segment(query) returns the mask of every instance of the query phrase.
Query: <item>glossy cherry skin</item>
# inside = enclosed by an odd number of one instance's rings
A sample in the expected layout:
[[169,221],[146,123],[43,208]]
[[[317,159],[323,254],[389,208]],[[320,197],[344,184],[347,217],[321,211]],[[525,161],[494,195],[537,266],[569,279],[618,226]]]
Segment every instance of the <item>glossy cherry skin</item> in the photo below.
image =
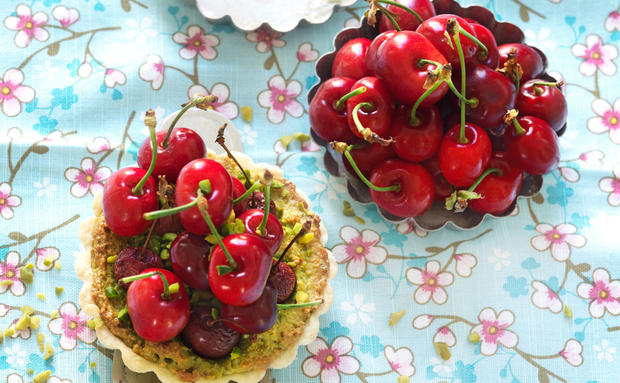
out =
[[468,99],[474,99],[478,100],[478,105],[467,105],[466,111],[467,121],[486,129],[497,129],[503,122],[503,118],[507,111],[514,108],[516,97],[516,87],[510,79],[497,71],[481,64],[477,64],[469,67],[467,71],[466,80],[466,95]]
[[162,279],[158,274],[142,279],[131,282],[127,294],[127,307],[134,330],[140,337],[152,342],[164,342],[170,340],[179,334],[187,324],[190,314],[190,303],[182,281],[173,273],[164,269],[151,268],[144,270],[141,274],[157,271],[162,273],[166,278],[169,284],[179,283],[180,287],[177,293],[171,294],[168,300],[163,300],[162,295],[164,291]]
[[[430,18],[426,20],[415,30],[426,37],[439,51],[452,66],[453,70],[461,67],[457,49],[453,37],[449,38],[445,36],[447,21],[452,18],[455,18],[462,29],[476,36],[475,32],[469,22],[458,16],[450,14],[442,14]],[[462,46],[464,59],[466,63],[471,62],[478,51],[477,45],[464,35],[460,35],[460,41]]]
[[517,196],[522,184],[523,178],[522,170],[512,165],[508,158],[507,152],[494,152],[488,164],[488,168],[498,168],[501,174],[493,173],[486,176],[479,185],[475,188],[475,192],[481,194],[482,198],[470,200],[469,205],[471,209],[481,214],[499,214],[503,212],[510,206]]
[[360,37],[350,40],[346,43],[337,51],[332,67],[332,77],[348,77],[356,80],[369,75],[366,66],[366,54],[371,42],[369,39]]
[[390,213],[398,217],[415,217],[420,215],[427,211],[433,203],[434,197],[434,188],[433,179],[429,173],[420,165],[407,162],[397,159],[391,159],[381,164],[374,169],[371,175],[370,180],[374,185],[384,187],[399,184],[401,190],[384,192],[376,191],[370,188],[370,195],[374,202],[380,207]]
[[480,24],[476,23],[471,23],[471,26],[475,33],[475,35],[484,46],[486,47],[488,52],[486,56],[483,56],[483,52],[479,47],[475,57],[475,61],[492,69],[496,69],[499,65],[500,60],[499,55],[498,47],[495,38],[490,30],[484,26]]
[[406,161],[413,162],[418,162],[423,161],[433,156],[438,151],[443,133],[443,126],[439,109],[435,106],[431,106],[416,110],[416,116],[419,120],[418,125],[410,125],[410,118],[411,108],[403,106],[398,108],[392,123],[391,132],[394,142],[393,147],[398,157]]
[[525,133],[518,135],[515,128],[512,124],[507,128],[504,136],[505,140],[506,150],[510,159],[515,165],[520,167],[526,172],[533,175],[541,175],[549,173],[556,168],[559,162],[559,152],[558,139],[556,134],[548,123],[537,117],[527,116],[517,118],[518,122],[525,131]]
[[247,305],[257,300],[261,295],[267,281],[272,263],[272,256],[270,251],[261,239],[254,235],[245,233],[229,235],[222,240],[224,244],[237,264],[237,268],[228,274],[220,275],[217,270],[218,265],[230,265],[220,245],[215,246],[211,253],[211,259],[209,267],[209,283],[212,293],[223,303],[234,306],[240,306]]
[[544,68],[544,63],[539,53],[533,48],[527,45],[518,43],[501,44],[498,48],[500,56],[500,67],[502,67],[506,61],[509,53],[512,48],[517,49],[517,61],[520,65],[523,71],[521,79],[521,83],[529,80],[537,76],[543,72]]
[[127,167],[114,172],[105,183],[103,193],[102,207],[107,226],[116,234],[122,236],[132,236],[137,235],[143,232],[153,223],[142,218],[144,213],[158,209],[158,199],[156,193],[156,186],[152,177],[149,177],[143,187],[142,195],[136,195],[131,191],[140,181],[146,173],[143,169],[136,167]]
[[379,48],[385,40],[392,37],[397,31],[386,31],[376,36],[372,41],[367,51],[365,60],[368,73],[369,76],[376,76],[375,67],[375,62],[377,58],[377,52]]
[[[222,165],[213,160],[202,158],[193,161],[187,164],[181,171],[178,178],[175,191],[175,204],[179,206],[195,201],[200,181],[207,179],[210,181],[211,189],[211,193],[205,196],[208,202],[208,212],[216,228],[225,222],[228,218],[232,210],[232,198],[233,186],[230,174],[226,170]],[[196,206],[179,213],[180,218],[186,230],[195,234],[205,235],[211,232]]]
[[241,214],[238,218],[243,222],[246,232],[246,233],[256,235],[262,240],[273,255],[278,251],[282,242],[284,234],[282,225],[276,217],[276,216],[270,213],[267,218],[265,233],[263,235],[259,235],[256,231],[260,224],[264,216],[264,209],[250,209]]
[[[359,169],[365,177],[369,178],[373,169],[381,163],[391,158],[395,158],[396,155],[393,149],[393,145],[384,146],[377,143],[375,144],[371,144],[357,148],[352,149],[350,153]],[[343,155],[343,162],[348,171],[352,174],[356,174],[355,173],[348,160]]]
[[439,167],[439,163],[437,157],[435,156],[421,163],[433,178],[435,190],[435,199],[439,201],[444,201],[447,197],[451,195],[454,189],[444,178]]
[[549,123],[554,131],[559,131],[566,123],[568,111],[566,100],[561,90],[554,86],[549,86],[533,85],[537,82],[546,82],[545,80],[537,79],[533,79],[522,85],[519,92],[516,103],[516,108],[522,116],[534,116],[542,119]]
[[347,111],[345,103],[340,109],[335,108],[337,101],[349,92],[356,80],[349,78],[332,77],[326,81],[321,85],[310,103],[308,112],[311,126],[316,135],[326,141],[338,141],[351,142],[355,140],[355,137],[349,128],[347,120]]
[[226,326],[223,322],[214,320],[212,316],[213,306],[201,305],[192,309],[189,320],[182,334],[184,343],[197,354],[210,359],[215,359],[223,357],[230,353],[239,340],[240,334]]
[[445,178],[451,185],[459,187],[467,187],[474,183],[476,180],[486,168],[492,153],[492,149],[490,139],[484,130],[475,124],[469,123],[465,123],[465,132],[468,142],[464,144],[458,143],[460,128],[460,124],[456,125],[447,131],[442,140],[438,155],[439,165],[442,173]]
[[209,258],[209,253],[212,246],[201,236],[187,232],[183,232],[175,238],[170,247],[170,259],[174,273],[182,279],[184,283],[193,288],[204,290],[209,288],[208,278]]
[[[206,152],[206,147],[201,137],[194,131],[190,129],[181,127],[175,127],[172,131],[166,147],[161,146],[168,130],[157,131],[156,135],[157,141],[157,158],[155,168],[153,172],[153,177],[156,181],[159,175],[164,175],[169,183],[175,183],[179,173],[183,166],[193,160],[204,157]],[[152,158],[152,145],[149,136],[143,142],[138,151],[137,160],[139,166],[145,170],[149,168]]]
[[267,331],[273,327],[277,319],[277,290],[269,284],[267,284],[258,299],[252,303],[244,306],[234,306],[223,303],[221,305],[220,315],[225,325],[231,329],[242,334],[258,334]]
[[[419,20],[414,15],[399,7],[385,3],[385,8],[396,16],[395,18],[401,30],[408,30],[415,31],[420,24]],[[430,0],[397,0],[395,1],[406,6],[414,11],[424,20],[428,19],[436,15],[435,8]],[[393,25],[387,17],[383,16],[380,18],[379,31],[382,32],[395,29]]]
[[[378,48],[374,67],[377,75],[385,84],[390,91],[393,97],[401,103],[412,106],[425,91],[424,85],[427,78],[428,70],[437,68],[430,64],[421,65],[417,63],[422,59],[436,61],[443,65],[448,62],[445,58],[426,37],[419,33],[410,31],[397,32],[386,38]],[[434,104],[442,98],[448,90],[447,84],[442,84],[420,104],[426,106]]]
[[[239,197],[245,193],[246,189],[244,185],[238,178],[231,176],[231,178],[233,185],[233,200]],[[237,217],[244,211],[243,206],[241,202],[238,203],[233,205],[233,209]]]
[[358,130],[353,119],[353,110],[356,105],[363,102],[371,103],[374,106],[367,108],[362,106],[358,111],[358,116],[361,123],[364,128],[368,128],[380,136],[386,138],[389,130],[395,107],[394,102],[389,92],[381,80],[375,77],[364,77],[356,82],[351,88],[352,91],[361,87],[366,87],[366,92],[354,96],[347,100],[347,112],[348,124],[350,129],[354,135],[361,138],[363,135]]

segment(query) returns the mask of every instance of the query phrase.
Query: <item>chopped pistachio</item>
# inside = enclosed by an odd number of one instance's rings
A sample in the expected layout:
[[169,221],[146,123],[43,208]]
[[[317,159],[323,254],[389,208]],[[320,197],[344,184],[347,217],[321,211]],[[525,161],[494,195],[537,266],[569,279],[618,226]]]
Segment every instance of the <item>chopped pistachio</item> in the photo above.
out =
[[284,187],[284,183],[278,180],[273,179],[271,186],[274,189],[279,189],[283,187]]
[[289,194],[289,190],[287,189],[283,189],[281,192],[281,197],[283,197],[283,198],[288,196]]
[[45,349],[43,358],[44,360],[48,360],[50,358],[54,355],[54,350],[50,342],[48,341],[46,341],[45,345]]
[[365,220],[362,218],[358,216],[355,216],[353,217],[356,222],[362,225],[366,224]]
[[449,360],[451,357],[451,353],[446,343],[442,342],[434,342],[434,347],[437,353],[443,361],[444,360]]
[[409,377],[404,375],[400,375],[397,379],[397,383],[410,383],[410,379]]
[[166,260],[170,258],[170,251],[166,248],[165,248],[161,250],[159,255],[162,260]]
[[46,297],[44,293],[38,293],[37,296],[38,299],[42,301],[45,301],[46,299]]
[[163,241],[166,242],[170,242],[174,241],[174,240],[177,236],[177,234],[172,232],[170,233],[165,233],[162,238]]
[[96,363],[95,362],[91,362],[90,365],[91,368],[95,368],[96,367]]
[[111,264],[116,262],[116,261],[118,257],[118,255],[115,255],[107,257],[106,262]]
[[175,283],[174,283],[169,286],[169,290],[170,294],[174,294],[178,292],[180,287],[179,283],[177,282]]
[[12,328],[7,328],[4,333],[5,337],[13,337],[15,334],[15,330]]
[[296,302],[299,303],[304,303],[308,301],[309,297],[307,293],[303,291],[297,291],[295,295]]
[[46,383],[48,380],[51,374],[51,370],[47,370],[35,375],[35,377],[33,379],[33,383]]
[[350,202],[346,200],[343,200],[343,207],[342,211],[343,215],[350,217],[352,217],[356,216],[356,214]]
[[117,317],[118,319],[123,320],[128,320],[129,318],[128,310],[126,306],[125,306],[118,312]]
[[25,266],[23,266],[19,268],[20,274],[20,279],[24,282],[31,285],[34,279],[34,275],[32,270]]
[[61,295],[64,291],[64,287],[58,286],[56,287],[55,288],[55,294],[57,295]]
[[53,264],[54,260],[53,256],[50,255],[50,256],[45,257],[43,262],[45,266],[51,266]]
[[0,344],[4,343],[3,342],[4,337],[2,332],[0,330]]
[[38,330],[40,323],[40,317],[38,316],[31,316],[30,319],[30,328],[36,331],[37,330]]
[[45,343],[44,344],[45,336],[43,333],[38,333],[36,339],[40,352],[43,352]]
[[23,314],[18,320],[13,328],[18,331],[23,330],[24,330],[30,327],[31,322],[31,318],[29,315]]
[[110,286],[107,286],[104,291],[107,298],[117,298],[120,296],[118,292],[114,287]]
[[479,343],[481,340],[480,335],[476,332],[471,332],[468,337],[470,342],[473,343]]
[[218,310],[214,307],[211,310],[211,315],[214,320],[218,319],[219,315],[219,314]]
[[20,310],[23,314],[29,315],[34,314],[35,310],[31,306],[25,305],[21,307]]
[[298,242],[301,244],[307,244],[311,242],[314,238],[314,233],[310,232],[305,234],[298,239]]
[[12,280],[2,280],[4,281],[0,281],[0,286],[10,286],[14,283],[13,282]]
[[402,318],[406,313],[406,310],[400,310],[402,311],[395,312],[390,314],[389,325],[391,327],[397,324]]
[[34,268],[34,266],[32,262],[30,262],[24,266],[26,267],[26,268],[30,270],[33,270]]
[[217,244],[217,240],[215,236],[212,234],[210,234],[205,237],[205,239],[206,241],[213,245]]
[[50,319],[53,319],[58,318],[59,314],[58,310],[55,310],[50,313]]
[[240,355],[241,351],[239,347],[238,346],[234,346],[232,352],[231,350],[230,359],[233,360],[238,358],[242,355]]
[[31,375],[35,372],[34,371],[32,368],[28,368],[27,370],[27,374],[30,375]]
[[565,305],[564,308],[564,313],[567,318],[571,319],[573,316],[573,315],[572,311],[568,305]]
[[293,232],[295,235],[299,233],[303,227],[302,223],[296,222],[293,228]]
[[57,260],[55,263],[55,268],[56,270],[60,270],[62,266],[61,267],[61,262]]

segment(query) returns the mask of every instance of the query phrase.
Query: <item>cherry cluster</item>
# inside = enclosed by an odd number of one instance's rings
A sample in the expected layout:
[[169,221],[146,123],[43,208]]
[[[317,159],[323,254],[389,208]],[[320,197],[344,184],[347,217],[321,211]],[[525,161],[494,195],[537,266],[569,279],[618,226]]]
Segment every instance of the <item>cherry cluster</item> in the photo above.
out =
[[396,217],[414,217],[424,214],[437,199],[447,208],[459,213],[469,207],[477,213],[501,214],[513,203],[521,187],[524,173],[541,176],[556,168],[559,161],[558,131],[566,124],[567,105],[558,83],[542,79],[545,64],[540,52],[526,44],[512,43],[498,45],[492,31],[475,20],[451,14],[437,14],[431,0],[371,0],[366,20],[374,27],[376,11],[381,12],[377,35],[372,39],[361,37],[348,40],[335,54],[332,66],[332,77],[321,84],[310,103],[309,116],[314,134],[344,156],[345,166],[369,187],[371,199],[381,208]]
[[[289,265],[281,261],[290,247],[311,228],[301,225],[290,243],[280,252],[284,234],[283,226],[276,216],[276,207],[269,194],[275,182],[269,171],[265,171],[260,180],[252,183],[252,174],[244,169],[227,149],[223,136],[225,126],[220,129],[217,141],[241,169],[241,175],[232,175],[218,162],[204,157],[206,152],[205,144],[194,130],[174,126],[186,109],[204,102],[204,97],[197,96],[183,108],[168,130],[155,132],[156,121],[152,109],[147,112],[145,122],[152,136],[145,140],[138,153],[138,167],[128,167],[115,172],[105,185],[102,204],[106,224],[113,233],[127,237],[136,236],[150,229],[143,247],[127,247],[113,259],[115,277],[122,288],[126,289],[127,312],[136,333],[147,341],[164,342],[181,335],[186,345],[203,357],[218,358],[230,353],[242,334],[258,334],[271,329],[276,322],[278,309],[312,306],[321,303],[281,304],[292,295],[296,281],[295,273]],[[147,247],[153,229],[170,243],[159,255]],[[193,301],[193,293],[204,291],[215,299]],[[105,290],[109,298],[121,298],[113,286]]]

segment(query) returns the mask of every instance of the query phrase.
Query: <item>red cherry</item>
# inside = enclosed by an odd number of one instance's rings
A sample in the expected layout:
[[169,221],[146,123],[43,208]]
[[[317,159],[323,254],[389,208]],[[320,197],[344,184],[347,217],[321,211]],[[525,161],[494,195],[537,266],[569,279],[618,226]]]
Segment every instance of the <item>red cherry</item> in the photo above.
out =
[[413,217],[421,215],[429,209],[433,202],[434,198],[434,186],[432,177],[421,165],[409,163],[398,159],[392,159],[386,161],[375,168],[372,173],[369,181],[376,186],[381,187],[386,187],[397,184],[401,187],[397,190],[393,191],[377,191],[370,188],[370,195],[374,202],[389,213],[399,217]]
[[[419,33],[411,31],[401,31],[388,36],[378,48],[374,67],[378,77],[383,81],[395,99],[404,104],[413,105],[426,90],[424,86],[427,79],[429,69],[436,69],[436,66],[428,63],[420,65],[422,59],[431,60],[444,65],[448,62],[436,47],[425,37]],[[448,87],[444,82],[423,101],[421,106],[426,106],[434,104],[446,94]]]
[[488,164],[488,168],[495,168],[499,169],[500,173],[492,173],[486,176],[474,190],[483,197],[479,199],[473,199],[468,202],[471,209],[481,214],[489,213],[494,214],[498,214],[502,213],[510,206],[517,196],[522,184],[523,177],[521,169],[512,165],[508,159],[507,153],[503,152],[494,152]]
[[[475,37],[475,32],[471,25],[464,19],[458,16],[450,14],[441,14],[425,20],[415,31],[426,37],[441,53],[454,69],[460,68],[460,64],[458,52],[453,37],[450,37],[450,41],[446,36],[446,28],[448,20],[454,18],[463,30],[467,31]],[[462,34],[460,38],[464,58],[466,63],[472,61],[478,50],[477,44]]]
[[[187,164],[180,172],[176,186],[175,193],[175,205],[180,206],[195,201],[200,181],[207,179],[210,180],[211,192],[205,196],[208,202],[208,210],[215,226],[218,227],[226,221],[230,215],[232,208],[232,192],[233,188],[230,174],[226,170],[222,165],[211,159],[197,159]],[[210,231],[197,207],[193,207],[179,213],[182,223],[187,230],[195,234],[204,235],[209,233]]]
[[277,292],[277,303],[282,303],[288,299],[292,294],[294,290],[296,282],[296,277],[294,272],[290,266],[283,262],[273,261],[278,265],[273,267],[268,280],[268,284],[274,287]]
[[470,23],[475,35],[482,44],[486,47],[488,51],[486,56],[483,56],[483,51],[479,49],[474,59],[479,63],[487,66],[492,69],[496,69],[499,65],[500,60],[498,48],[495,38],[491,31],[483,25],[476,23]]
[[377,52],[382,43],[387,39],[393,36],[397,31],[387,31],[380,34],[373,39],[367,51],[365,60],[366,66],[369,76],[376,76],[375,67],[375,62],[377,58]]
[[541,175],[549,173],[556,168],[559,162],[559,152],[558,139],[556,134],[548,123],[538,117],[528,116],[516,118],[519,125],[525,131],[520,134],[519,129],[514,124],[514,120],[505,133],[505,138],[506,150],[511,161],[528,173],[534,175]]
[[500,66],[502,68],[508,57],[509,52],[514,48],[517,52],[516,60],[520,65],[523,71],[521,79],[521,83],[529,80],[537,76],[543,72],[544,68],[544,63],[539,53],[533,48],[527,45],[518,43],[501,44],[498,48],[500,56]]
[[427,159],[431,157],[438,151],[443,132],[442,126],[442,122],[439,110],[436,106],[418,109],[416,115],[418,121],[416,125],[410,125],[411,109],[402,105],[398,109],[392,123],[391,132],[394,142],[393,147],[398,157],[404,160],[412,162],[419,162]]
[[187,324],[190,314],[190,304],[182,281],[169,270],[153,268],[144,270],[141,275],[153,272],[162,273],[170,285],[178,282],[180,287],[177,293],[171,293],[169,299],[163,299],[164,285],[159,273],[146,278],[132,281],[127,293],[127,307],[131,320],[133,328],[140,337],[150,342],[164,342],[170,340],[179,334]]
[[242,334],[258,334],[270,330],[276,322],[278,309],[277,304],[277,290],[268,283],[264,288],[259,298],[250,304],[242,306],[229,305],[225,303],[221,304],[220,315],[225,325],[231,329]]
[[208,278],[209,258],[209,253],[212,246],[201,236],[187,232],[183,232],[175,238],[170,247],[170,259],[173,271],[177,275],[182,279],[184,283],[195,289],[205,290],[209,288]]
[[309,105],[309,117],[312,130],[321,138],[327,141],[340,141],[351,142],[356,140],[348,125],[346,105],[343,104],[340,108],[336,108],[337,101],[349,92],[356,80],[349,78],[344,78],[332,77],[323,83],[319,88]]
[[332,77],[348,77],[356,80],[369,75],[366,66],[366,53],[372,41],[366,38],[356,38],[351,40],[350,40],[341,47],[336,54],[332,67]]
[[557,132],[565,125],[568,113],[566,100],[560,89],[555,86],[549,85],[534,85],[537,83],[549,84],[544,80],[538,79],[533,79],[522,85],[518,94],[516,104],[516,108],[523,116],[534,116],[542,119],[551,125],[552,129]]
[[257,229],[262,222],[265,212],[261,209],[250,209],[241,214],[238,218],[243,222],[246,233],[256,235],[262,240],[273,255],[279,250],[284,235],[282,225],[279,221],[273,214],[269,213],[266,224],[265,233],[261,234],[257,234]]
[[[155,168],[152,175],[154,179],[158,179],[158,175],[163,175],[169,183],[176,183],[177,177],[183,166],[193,160],[199,158],[204,158],[206,151],[206,147],[201,137],[193,130],[181,127],[173,128],[166,147],[161,147],[168,130],[157,131],[157,158]],[[145,170],[149,168],[152,158],[152,146],[150,138],[146,137],[139,149],[137,157],[138,165]]]
[[[394,15],[401,30],[408,30],[415,31],[420,24],[420,22],[416,16],[399,7],[386,3],[385,8]],[[397,2],[406,6],[417,13],[423,20],[425,20],[435,16],[435,8],[430,0],[394,0]],[[396,29],[387,17],[381,17],[378,31],[383,32]]]
[[[233,200],[236,199],[242,195],[246,192],[246,189],[244,185],[238,178],[230,176],[233,184]],[[233,205],[233,209],[237,217],[242,214],[244,210],[242,202],[236,203],[238,204]]]
[[218,266],[229,266],[230,264],[222,248],[218,245],[212,250],[208,276],[211,290],[216,297],[223,303],[234,306],[244,306],[256,301],[261,295],[267,281],[272,263],[272,256],[268,248],[260,238],[254,235],[243,233],[245,234],[235,234],[228,236],[223,239],[224,246],[228,249],[237,266],[234,270],[224,275],[218,273]]
[[143,214],[150,211],[157,210],[158,206],[158,201],[156,193],[156,187],[152,177],[149,177],[143,187],[142,194],[135,195],[132,190],[140,181],[146,173],[143,169],[136,167],[128,167],[119,170],[111,175],[105,184],[103,192],[103,199],[102,203],[103,211],[107,226],[116,234],[122,236],[132,236],[137,235],[143,232],[149,227],[151,223],[143,218]]
[[447,131],[442,140],[438,157],[440,169],[446,180],[451,184],[458,187],[465,187],[473,184],[486,168],[492,152],[490,139],[483,129],[476,125],[471,123],[465,123],[465,135],[467,139],[467,143],[459,143],[460,125],[458,124]]
[[433,178],[435,190],[435,199],[439,201],[444,201],[447,197],[451,195],[453,191],[453,187],[449,184],[443,176],[439,167],[439,162],[436,156],[421,163]]
[[216,321],[212,316],[214,307],[204,305],[200,305],[192,309],[189,321],[182,334],[183,342],[196,353],[206,358],[213,359],[222,358],[230,353],[239,340],[240,334],[230,329],[220,321]]
[[350,90],[358,89],[362,87],[366,87],[366,92],[354,96],[347,100],[347,115],[349,127],[355,136],[362,138],[363,135],[358,129],[353,118],[353,111],[356,106],[361,103],[368,103],[373,106],[362,107],[357,111],[357,115],[363,127],[369,129],[381,137],[386,138],[390,125],[395,106],[391,96],[384,84],[377,77],[364,77],[356,82]]
[[[392,158],[397,157],[391,145],[385,146],[377,143],[353,149],[350,152],[358,167],[365,177],[369,177],[374,168],[386,160]],[[344,164],[351,174],[355,173],[349,162],[343,157]]]

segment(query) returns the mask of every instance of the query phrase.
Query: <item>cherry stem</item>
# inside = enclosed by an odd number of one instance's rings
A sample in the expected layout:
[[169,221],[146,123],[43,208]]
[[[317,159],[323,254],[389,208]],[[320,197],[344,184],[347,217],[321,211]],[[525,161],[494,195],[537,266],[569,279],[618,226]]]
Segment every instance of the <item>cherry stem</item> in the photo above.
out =
[[295,308],[299,308],[315,306],[319,305],[323,303],[323,299],[318,300],[310,302],[303,303],[287,304],[277,304],[277,308],[280,310],[285,309]]
[[399,3],[394,1],[388,0],[377,0],[378,3],[382,3],[392,5],[400,8],[403,9],[411,14],[415,16],[419,23],[421,23],[424,21],[422,17],[415,11],[405,5]]
[[343,106],[343,105],[346,101],[354,96],[361,94],[367,91],[366,87],[363,86],[361,87],[351,91],[340,98],[334,105],[334,109],[338,110],[342,110]]
[[238,203],[242,201],[248,197],[251,194],[260,186],[260,182],[256,182],[240,196],[237,198],[233,200],[233,205]]
[[481,59],[487,57],[488,53],[488,48],[478,39],[470,33],[459,26],[458,32],[466,37],[473,42],[479,47],[483,50],[482,55],[480,55]]
[[384,16],[386,16],[394,27],[396,31],[401,31],[401,29],[399,25],[395,19],[393,14],[388,10],[384,7],[380,5],[377,5],[377,8],[381,11]]
[[264,193],[265,199],[264,204],[265,202],[263,217],[260,224],[256,229],[256,233],[262,236],[266,235],[266,226],[269,214],[270,208],[270,193],[271,185],[267,185]]
[[436,61],[427,59],[419,59],[417,65],[421,68],[425,65],[433,65],[437,68],[439,68],[443,66],[444,65]]
[[141,249],[141,253],[144,253],[150,240],[156,222],[153,222],[150,228],[144,243]]
[[306,221],[302,227],[302,228],[287,245],[283,251],[278,258],[276,262],[272,267],[272,270],[277,270],[277,268],[284,256],[289,250],[295,242],[310,230],[311,225],[310,221]]
[[[456,19],[450,19],[455,21],[455,25],[453,37],[457,50],[459,57],[459,61],[461,69],[461,92],[463,99],[466,99],[466,70],[464,56],[460,40],[460,36],[461,28]],[[460,130],[459,137],[457,141],[460,144],[467,144],[468,140],[465,133],[465,116],[466,106],[461,103],[460,108]]]
[[369,181],[363,174],[359,169],[351,155],[350,152],[354,147],[353,145],[349,145],[344,152],[345,157],[349,162],[357,175],[362,181],[365,184],[370,188],[376,191],[383,192],[400,191],[401,187],[399,183],[390,186],[382,187],[376,186]]
[[363,102],[358,104],[354,107],[352,111],[352,115],[355,125],[358,130],[358,132],[362,135],[365,128],[364,127],[359,119],[358,113],[359,109],[363,107],[367,107],[369,108],[373,107],[373,104],[369,102]]
[[249,177],[249,173],[245,171],[245,170],[236,158],[232,153],[226,146],[225,141],[224,132],[228,124],[224,124],[223,126],[219,128],[215,142],[219,144],[225,151],[227,153],[228,157],[232,159],[239,168],[243,174],[245,179],[244,185],[247,189],[251,188]]
[[162,300],[169,300],[170,296],[170,287],[169,283],[167,279],[163,273],[159,271],[154,271],[146,273],[139,274],[127,277],[121,279],[120,282],[127,284],[137,280],[149,278],[158,274],[163,284],[164,291],[161,295]]
[[196,200],[197,202],[198,208],[203,218],[207,224],[211,232],[214,236],[218,244],[223,251],[228,261],[230,266],[220,265],[216,267],[220,276],[225,275],[237,268],[237,264],[224,244],[221,237],[212,221],[208,212],[208,203],[206,197],[205,199],[201,192],[199,192],[199,196]]
[[412,108],[411,111],[410,121],[409,124],[414,126],[419,125],[420,119],[416,115],[417,110],[421,103],[442,84],[445,80],[442,79],[435,81],[435,83],[420,96]]
[[[166,148],[172,131],[176,125],[178,121],[187,110],[206,100],[208,98],[204,96],[196,96],[192,98],[191,102],[187,103],[177,114],[173,120],[170,126],[162,143],[162,148]],[[156,146],[154,146],[152,150],[155,150]]]
[[148,109],[144,121],[145,125],[149,128],[152,150],[152,157],[151,162],[148,169],[146,173],[138,183],[132,190],[133,194],[138,196],[143,194],[143,186],[151,176],[155,168],[157,156],[157,142],[155,128],[157,123],[153,109]]
[[520,136],[526,133],[526,131],[521,125],[518,121],[516,117],[510,121],[513,123],[516,131],[516,133],[519,137]]
[[533,85],[535,94],[540,96],[543,92],[543,88],[542,90],[541,86],[547,86],[559,88],[565,83],[562,81],[558,81],[556,82],[535,82]]
[[[197,205],[198,201],[198,197],[192,201],[186,204],[167,209],[163,209],[149,212],[143,214],[143,218],[146,220],[152,220],[175,214],[176,214],[189,209]],[[210,182],[208,179],[207,179],[200,181],[201,188],[196,191],[199,196],[203,194],[209,194],[211,189]]]
[[497,168],[489,168],[479,176],[479,177],[468,189],[469,192],[473,192],[478,185],[490,174],[495,173],[501,175],[501,170]]

